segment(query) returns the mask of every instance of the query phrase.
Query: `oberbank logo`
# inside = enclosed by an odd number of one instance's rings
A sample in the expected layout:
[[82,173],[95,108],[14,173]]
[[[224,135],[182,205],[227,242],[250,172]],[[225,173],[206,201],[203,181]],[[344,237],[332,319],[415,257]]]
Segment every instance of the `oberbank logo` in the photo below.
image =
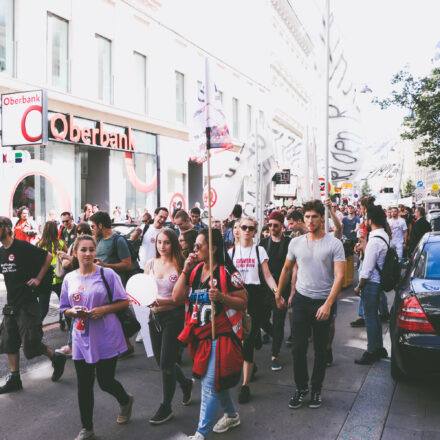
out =
[[41,90],[33,91],[21,92],[2,95],[2,146],[17,146],[47,144],[47,141],[47,111],[47,99],[45,91]]

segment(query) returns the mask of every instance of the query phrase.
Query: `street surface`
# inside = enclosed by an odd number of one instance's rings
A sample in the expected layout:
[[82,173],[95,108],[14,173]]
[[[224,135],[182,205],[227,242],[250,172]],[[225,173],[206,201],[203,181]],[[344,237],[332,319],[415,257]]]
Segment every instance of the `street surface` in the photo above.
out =
[[[440,439],[440,412],[439,381],[418,380],[395,385],[391,378],[389,359],[380,361],[371,367],[355,365],[353,360],[361,355],[366,346],[366,329],[352,329],[348,323],[357,317],[357,300],[351,287],[343,291],[339,299],[335,341],[333,346],[334,364],[327,371],[322,394],[323,407],[313,410],[305,406],[297,410],[288,409],[288,402],[294,391],[291,353],[289,348],[283,348],[280,360],[285,368],[278,372],[270,371],[270,346],[266,345],[255,355],[259,370],[257,380],[251,385],[252,401],[240,407],[241,425],[225,434],[213,434],[211,438],[234,440],[243,439],[308,439],[375,440]],[[48,440],[73,439],[81,428],[76,393],[76,380],[72,361],[68,361],[64,375],[58,384],[50,381],[51,369],[49,361],[44,357],[22,364],[23,391],[0,396],[0,440]],[[192,403],[188,408],[181,405],[181,392],[178,386],[174,400],[174,419],[161,426],[151,426],[148,421],[158,408],[162,393],[160,373],[153,359],[145,358],[143,344],[136,344],[136,356],[118,363],[117,377],[128,391],[135,396],[132,420],[127,426],[116,425],[117,402],[95,385],[95,432],[99,440],[126,440],[130,439],[173,440],[184,438],[184,434],[193,434],[197,426],[200,401],[200,383],[196,382]],[[67,341],[67,333],[61,332],[57,326],[49,325],[45,334],[46,343],[55,349]],[[8,373],[6,356],[0,356],[0,375],[3,379]],[[187,352],[184,354],[184,370],[189,376],[191,365]],[[51,321],[58,322],[56,310],[52,308]],[[234,399],[237,403],[238,389],[233,389]],[[385,345],[389,351],[389,338],[386,334]],[[388,303],[392,302],[392,294],[388,293]],[[51,302],[56,303],[54,294]]]

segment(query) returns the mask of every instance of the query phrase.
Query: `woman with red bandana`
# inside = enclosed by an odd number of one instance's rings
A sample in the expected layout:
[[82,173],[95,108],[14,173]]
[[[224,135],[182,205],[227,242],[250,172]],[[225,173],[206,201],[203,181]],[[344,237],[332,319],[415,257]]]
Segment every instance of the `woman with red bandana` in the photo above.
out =
[[[221,233],[217,230],[212,230],[212,247],[213,281],[211,286],[209,263],[208,230],[202,230],[197,237],[193,253],[188,257],[173,292],[173,299],[178,302],[183,300],[187,301],[186,327],[179,337],[181,341],[188,344],[189,351],[194,361],[193,372],[196,377],[201,378],[202,392],[199,423],[196,433],[189,438],[196,440],[204,440],[212,431],[220,433],[240,424],[240,419],[229,390],[239,382],[243,361],[241,341],[242,335],[242,311],[246,309],[247,299],[240,274],[233,266],[228,256],[225,257]],[[211,301],[214,302],[215,340],[212,339],[211,328]],[[219,403],[222,407],[225,415],[214,425]]]

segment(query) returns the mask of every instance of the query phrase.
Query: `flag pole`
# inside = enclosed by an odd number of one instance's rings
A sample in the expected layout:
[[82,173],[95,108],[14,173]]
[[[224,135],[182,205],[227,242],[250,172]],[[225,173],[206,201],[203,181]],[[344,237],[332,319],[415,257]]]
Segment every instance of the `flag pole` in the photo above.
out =
[[[210,90],[209,59],[205,58],[205,94],[206,116],[206,141],[207,163],[207,178],[208,200],[208,240],[209,260],[210,282],[211,289],[215,287],[213,281],[213,263],[212,247],[213,249],[212,240],[212,216],[211,207],[212,203],[211,190],[211,180],[210,163],[211,137],[210,116],[209,118],[211,101]],[[211,326],[212,340],[215,340],[215,306],[214,301],[211,300]]]
[[[330,52],[330,0],[326,0],[326,30],[325,73],[325,199],[328,199],[329,195],[329,74]],[[325,208],[325,232],[328,233],[329,231],[329,213],[327,205]]]

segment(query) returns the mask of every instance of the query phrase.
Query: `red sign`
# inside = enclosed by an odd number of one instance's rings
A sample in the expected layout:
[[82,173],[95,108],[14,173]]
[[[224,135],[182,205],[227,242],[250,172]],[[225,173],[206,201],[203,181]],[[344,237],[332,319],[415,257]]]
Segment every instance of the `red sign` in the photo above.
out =
[[95,128],[85,127],[81,127],[75,124],[73,115],[65,115],[61,113],[56,113],[51,116],[49,124],[49,137],[55,140],[72,142],[73,143],[118,149],[126,151],[135,151],[135,138],[132,133],[131,128],[126,128],[126,134],[113,132],[108,132],[104,130],[103,122],[98,121]]
[[[211,187],[211,209],[216,204],[217,200],[217,193],[214,188]],[[204,206],[207,207],[208,205],[208,192],[206,188],[203,195],[204,202]]]
[[[320,194],[321,196],[325,196],[325,178],[319,178],[318,181],[319,179]],[[328,192],[330,195],[331,188],[331,184],[332,183],[328,182]],[[312,184],[312,192],[313,190],[313,182]]]
[[177,211],[181,209],[186,210],[186,206],[185,199],[183,195],[179,193],[175,193],[171,198],[169,208],[169,214],[171,218],[171,219],[174,223],[174,215]]

